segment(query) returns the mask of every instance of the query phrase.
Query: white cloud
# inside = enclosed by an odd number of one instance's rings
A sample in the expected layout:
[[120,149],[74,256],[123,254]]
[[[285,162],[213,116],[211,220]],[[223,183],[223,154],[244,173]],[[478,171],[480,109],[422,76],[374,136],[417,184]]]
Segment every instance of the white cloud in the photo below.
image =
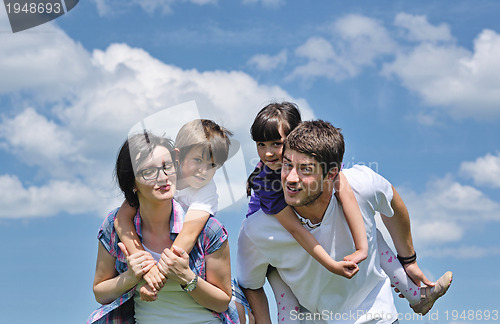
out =
[[360,73],[363,67],[374,65],[375,60],[383,56],[394,52],[396,46],[384,27],[376,20],[364,16],[356,15],[348,15],[336,21],[332,27],[332,42],[323,37],[311,37],[302,45],[296,49],[295,54],[299,57],[305,58],[308,62],[295,68],[290,77],[292,78],[301,77],[309,78],[312,77],[325,77],[340,81],[345,79],[354,77]]
[[285,0],[243,0],[243,4],[249,4],[262,3],[262,4],[264,7],[277,8],[285,4]]
[[45,184],[41,186],[34,186],[24,187],[20,180],[16,176],[4,175],[0,175],[0,190],[2,193],[0,200],[3,209],[0,217],[9,218],[42,217],[53,216],[59,213],[63,213],[76,214],[85,212],[102,211],[102,207],[106,204],[107,197],[85,184],[77,181],[65,182],[67,181],[49,181]]
[[431,256],[435,258],[445,259],[452,258],[463,259],[465,260],[478,259],[486,257],[491,258],[500,255],[500,247],[486,247],[466,245],[460,245],[462,246],[448,247],[441,247],[434,249],[429,249],[422,253],[422,256]]
[[75,139],[69,130],[61,128],[52,121],[41,115],[31,108],[29,108],[11,119],[4,119],[0,125],[0,138],[5,140],[4,146],[8,148],[24,162],[29,165],[51,165],[48,171],[57,174],[64,173],[59,167],[67,163],[72,163],[79,160],[83,161],[86,159],[79,154],[79,140]]
[[[83,82],[87,81],[90,74],[94,72],[88,53],[81,45],[70,38],[52,23],[48,23],[37,27],[35,31],[29,31],[21,33],[12,33],[4,32],[0,33],[0,76],[0,94],[26,90],[35,92],[40,99],[66,96],[70,96]],[[11,30],[6,16],[0,9],[0,30]]]
[[412,15],[404,13],[399,13],[395,18],[395,25],[403,28],[407,29],[407,33],[405,37],[412,41],[423,42],[427,41],[430,42],[435,42],[442,41],[444,42],[453,41],[454,39],[451,34],[449,27],[445,23],[438,25],[440,26],[435,26],[429,23],[426,16],[420,16]]
[[386,76],[397,76],[407,88],[421,96],[425,103],[431,106],[438,107],[451,116],[461,118],[467,117],[479,119],[485,119],[500,116],[500,93],[497,89],[500,85],[500,62],[498,58],[500,54],[500,35],[491,30],[485,30],[475,39],[473,52],[453,44],[441,44],[423,43],[406,52],[402,51],[398,53],[394,62],[385,64],[381,73]]
[[253,65],[259,70],[266,71],[270,71],[275,69],[286,64],[287,60],[287,50],[283,50],[274,56],[263,54],[256,55],[251,58],[248,62],[249,65]]
[[[35,185],[27,175],[2,175],[3,186],[9,190],[9,195],[0,195],[0,204],[11,207],[15,203],[24,205],[15,212],[10,209],[0,210],[0,217],[32,217],[62,212],[75,213],[95,210],[96,192],[109,192],[112,185],[111,178],[114,160],[120,144],[126,138],[129,128],[139,120],[160,110],[185,101],[196,100],[201,117],[210,118],[234,131],[244,150],[252,156],[256,155],[248,133],[252,121],[259,109],[272,100],[290,100],[298,103],[305,119],[312,118],[313,114],[305,100],[293,98],[281,88],[261,85],[247,74],[237,71],[210,71],[184,70],[157,60],[141,49],[132,48],[124,44],[112,44],[107,49],[87,52],[56,27],[50,27],[59,38],[60,45],[53,48],[53,57],[63,58],[78,51],[74,65],[80,66],[53,65],[50,72],[37,64],[36,53],[45,50],[47,44],[41,41],[32,43],[30,38],[19,41],[0,42],[1,55],[4,60],[14,60],[17,53],[24,53],[32,59],[30,63],[39,73],[54,74],[50,78],[45,74],[42,81],[34,82],[28,77],[18,78],[16,85],[2,96],[17,98],[17,92],[23,90],[23,101],[14,101],[10,112],[4,112],[0,124],[0,148],[16,156],[22,162],[34,167],[30,172],[38,171]],[[71,90],[71,94],[56,92],[47,95],[46,101],[39,101],[38,93],[52,80],[57,83],[57,76],[89,67],[87,72],[64,79],[64,86]],[[26,69],[20,65],[14,65],[3,80],[23,74]],[[81,201],[75,202],[75,195],[81,195]],[[7,172],[1,169],[0,174]],[[0,38],[8,37],[2,34]]]
[[436,179],[428,183],[424,192],[418,193],[408,188],[397,188],[406,204],[410,213],[413,237],[416,245],[428,248],[438,244],[459,242],[468,230],[476,225],[500,221],[500,216],[498,212],[500,205],[475,188],[457,183],[450,175],[440,179]]
[[93,0],[97,7],[98,12],[100,16],[116,15],[126,11],[131,10],[136,6],[137,6],[147,13],[152,14],[158,13],[161,14],[171,14],[173,11],[172,7],[176,4],[180,3],[187,2],[199,5],[216,4],[218,0],[181,0],[183,1],[175,0],[134,0],[126,2],[127,1],[109,0]]
[[483,185],[492,187],[496,188],[500,188],[500,152],[496,156],[489,153],[483,157],[479,157],[479,158],[472,162],[463,162],[460,167],[460,171],[463,176],[470,177],[473,179],[476,185]]

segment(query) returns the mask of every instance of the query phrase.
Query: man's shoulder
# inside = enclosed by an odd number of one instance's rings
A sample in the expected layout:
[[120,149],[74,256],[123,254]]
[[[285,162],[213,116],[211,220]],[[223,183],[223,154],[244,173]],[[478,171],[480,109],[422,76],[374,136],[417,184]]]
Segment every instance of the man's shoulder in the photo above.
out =
[[261,237],[265,236],[273,232],[277,233],[281,230],[285,230],[284,228],[274,216],[266,214],[260,209],[245,219],[242,224],[240,233],[245,233],[249,238]]
[[351,168],[342,170],[349,184],[353,190],[356,195],[356,198],[366,199],[370,199],[377,195],[381,193],[386,193],[392,190],[392,186],[390,182],[382,176],[372,169],[365,165],[356,165]]
[[349,168],[343,169],[342,170],[343,173],[347,176],[347,175],[352,176],[371,176],[376,173],[374,170],[365,165],[360,164],[356,164]]
[[371,185],[382,182],[389,182],[385,178],[369,167],[365,165],[355,165],[352,167],[347,169],[343,169],[342,171],[346,177],[351,187]]

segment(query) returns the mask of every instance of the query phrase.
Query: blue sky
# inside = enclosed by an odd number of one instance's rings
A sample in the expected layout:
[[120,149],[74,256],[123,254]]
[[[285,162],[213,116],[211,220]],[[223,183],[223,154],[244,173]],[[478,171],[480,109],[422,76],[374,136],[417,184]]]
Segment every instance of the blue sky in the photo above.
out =
[[[97,248],[96,233],[106,213],[122,201],[111,176],[117,150],[130,128],[142,118],[173,105],[195,99],[202,117],[211,118],[232,130],[241,146],[248,173],[257,159],[248,129],[258,110],[273,99],[297,101],[305,118],[322,118],[343,129],[346,142],[345,165],[363,162],[393,182],[410,209],[414,241],[421,268],[433,280],[449,269],[454,272],[454,283],[446,296],[435,305],[433,316],[406,323],[480,323],[480,312],[499,310],[500,282],[495,270],[500,266],[500,245],[497,237],[500,226],[500,48],[499,1],[382,1],[191,0],[121,1],[83,0],[69,13],[48,24],[12,34],[5,11],[0,8],[0,160],[0,235],[5,255],[0,270],[4,292],[0,298],[3,319],[8,323],[82,323],[96,306],[91,289]],[[233,259],[236,254],[236,237],[247,206],[244,198],[218,214],[230,231]],[[395,301],[402,316],[412,313],[405,301]]]

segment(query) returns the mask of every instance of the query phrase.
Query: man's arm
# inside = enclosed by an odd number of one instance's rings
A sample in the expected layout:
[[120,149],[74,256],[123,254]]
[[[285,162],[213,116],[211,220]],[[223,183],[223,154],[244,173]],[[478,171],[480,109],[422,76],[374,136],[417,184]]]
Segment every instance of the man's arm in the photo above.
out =
[[[412,238],[409,214],[407,208],[398,192],[392,186],[393,193],[393,197],[391,202],[391,206],[394,212],[393,217],[388,217],[382,214],[381,217],[390,234],[399,256],[404,257],[409,257],[415,254]],[[420,287],[420,281],[429,286],[434,286],[434,283],[427,278],[420,269],[416,261],[409,264],[404,265],[405,270],[410,278]]]

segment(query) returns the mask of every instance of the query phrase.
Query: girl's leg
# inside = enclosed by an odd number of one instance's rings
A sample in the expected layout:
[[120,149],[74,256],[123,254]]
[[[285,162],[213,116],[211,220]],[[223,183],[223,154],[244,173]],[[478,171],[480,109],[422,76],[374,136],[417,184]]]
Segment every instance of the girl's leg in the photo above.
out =
[[273,290],[278,310],[278,324],[293,323],[297,322],[290,319],[290,313],[292,310],[299,311],[299,304],[295,296],[289,287],[281,278],[275,268],[271,268],[267,274],[267,278]]
[[390,279],[392,285],[396,287],[407,300],[409,301],[410,305],[417,304],[420,300],[420,289],[407,275],[402,265],[387,244],[379,230],[377,228],[377,241],[381,267]]
[[452,282],[452,272],[449,271],[439,278],[434,287],[418,287],[407,275],[402,265],[392,251],[388,246],[379,230],[377,228],[377,234],[378,250],[380,254],[380,264],[382,268],[386,273],[390,279],[392,285],[394,285],[409,302],[412,309],[417,313],[424,315],[431,309],[436,300],[445,294]]

